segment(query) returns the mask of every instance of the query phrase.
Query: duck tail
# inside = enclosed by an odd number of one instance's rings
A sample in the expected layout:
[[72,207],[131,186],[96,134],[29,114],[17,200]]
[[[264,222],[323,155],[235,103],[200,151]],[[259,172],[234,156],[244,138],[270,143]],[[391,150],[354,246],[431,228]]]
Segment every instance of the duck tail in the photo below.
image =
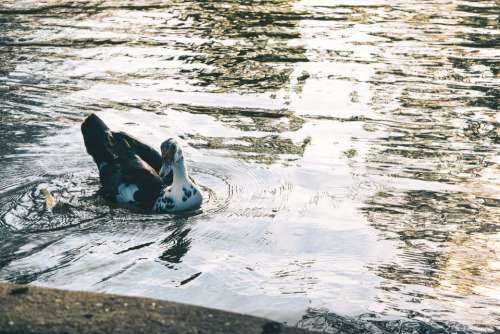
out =
[[112,163],[118,158],[113,152],[114,141],[113,134],[101,119],[96,114],[91,114],[82,122],[81,128],[87,152],[92,156],[96,164],[100,167],[102,163]]

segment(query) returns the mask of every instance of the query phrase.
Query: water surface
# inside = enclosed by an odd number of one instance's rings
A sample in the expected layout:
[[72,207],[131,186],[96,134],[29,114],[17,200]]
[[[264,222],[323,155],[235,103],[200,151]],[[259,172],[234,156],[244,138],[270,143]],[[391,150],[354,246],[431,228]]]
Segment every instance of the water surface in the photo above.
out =
[[[357,1],[353,0],[255,1],[6,1],[0,7],[0,280],[53,287],[153,297],[247,313],[322,331],[448,332],[466,329],[489,332],[500,327],[500,137],[498,107],[500,63],[498,5],[495,1]],[[184,145],[191,173],[204,190],[206,201],[200,211],[184,216],[152,215],[105,202],[97,193],[99,185],[96,169],[84,148],[79,128],[82,118],[95,111],[114,129],[123,130],[156,147],[168,137],[178,137]],[[46,210],[42,189],[50,190],[58,203],[52,210]]]

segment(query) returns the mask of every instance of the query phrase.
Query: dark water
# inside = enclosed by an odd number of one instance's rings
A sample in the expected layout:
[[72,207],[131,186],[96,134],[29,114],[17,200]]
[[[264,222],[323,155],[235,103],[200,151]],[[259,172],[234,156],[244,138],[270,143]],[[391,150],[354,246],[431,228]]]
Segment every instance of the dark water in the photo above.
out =
[[[154,297],[248,313],[327,332],[429,333],[500,330],[500,136],[498,111],[500,54],[499,4],[494,1],[365,1],[350,0],[258,1],[6,1],[0,7],[0,280],[56,287]],[[203,186],[207,200],[200,212],[186,216],[150,215],[111,205],[97,196],[98,182],[95,166],[86,154],[79,130],[79,122],[90,112],[98,112],[113,128],[125,130],[156,147],[169,136],[181,137],[194,178]],[[51,191],[58,204],[51,210],[46,210],[43,189]]]

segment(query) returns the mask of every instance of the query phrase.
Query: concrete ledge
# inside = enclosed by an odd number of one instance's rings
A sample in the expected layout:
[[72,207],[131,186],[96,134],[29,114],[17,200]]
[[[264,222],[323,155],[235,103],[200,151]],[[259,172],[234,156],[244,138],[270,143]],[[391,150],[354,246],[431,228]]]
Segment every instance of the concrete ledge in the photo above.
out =
[[50,334],[63,333],[67,334],[80,333],[176,333],[181,334],[194,333],[198,334],[223,333],[260,334],[310,333],[301,329],[285,327],[279,323],[261,318],[253,317],[201,307],[145,298],[140,298],[94,293],[69,291],[11,284],[7,283],[0,283],[0,334],[12,333],[21,334],[27,333]]

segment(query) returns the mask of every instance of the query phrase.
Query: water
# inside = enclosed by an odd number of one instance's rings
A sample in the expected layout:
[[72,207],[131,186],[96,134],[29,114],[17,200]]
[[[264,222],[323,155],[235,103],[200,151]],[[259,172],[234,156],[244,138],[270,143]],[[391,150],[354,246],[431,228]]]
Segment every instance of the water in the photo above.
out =
[[[153,297],[247,313],[330,333],[341,331],[424,332],[491,331],[500,327],[500,137],[498,109],[500,64],[498,5],[495,1],[367,1],[345,0],[181,2],[99,1],[6,1],[0,4],[0,280],[53,287]],[[96,169],[84,148],[78,124],[90,112],[97,112],[112,128],[127,131],[155,147],[172,135],[182,140],[192,175],[203,187],[207,199],[201,211],[186,216],[152,215],[108,203],[99,197]],[[53,210],[46,210],[43,189],[51,191],[57,203]]]

